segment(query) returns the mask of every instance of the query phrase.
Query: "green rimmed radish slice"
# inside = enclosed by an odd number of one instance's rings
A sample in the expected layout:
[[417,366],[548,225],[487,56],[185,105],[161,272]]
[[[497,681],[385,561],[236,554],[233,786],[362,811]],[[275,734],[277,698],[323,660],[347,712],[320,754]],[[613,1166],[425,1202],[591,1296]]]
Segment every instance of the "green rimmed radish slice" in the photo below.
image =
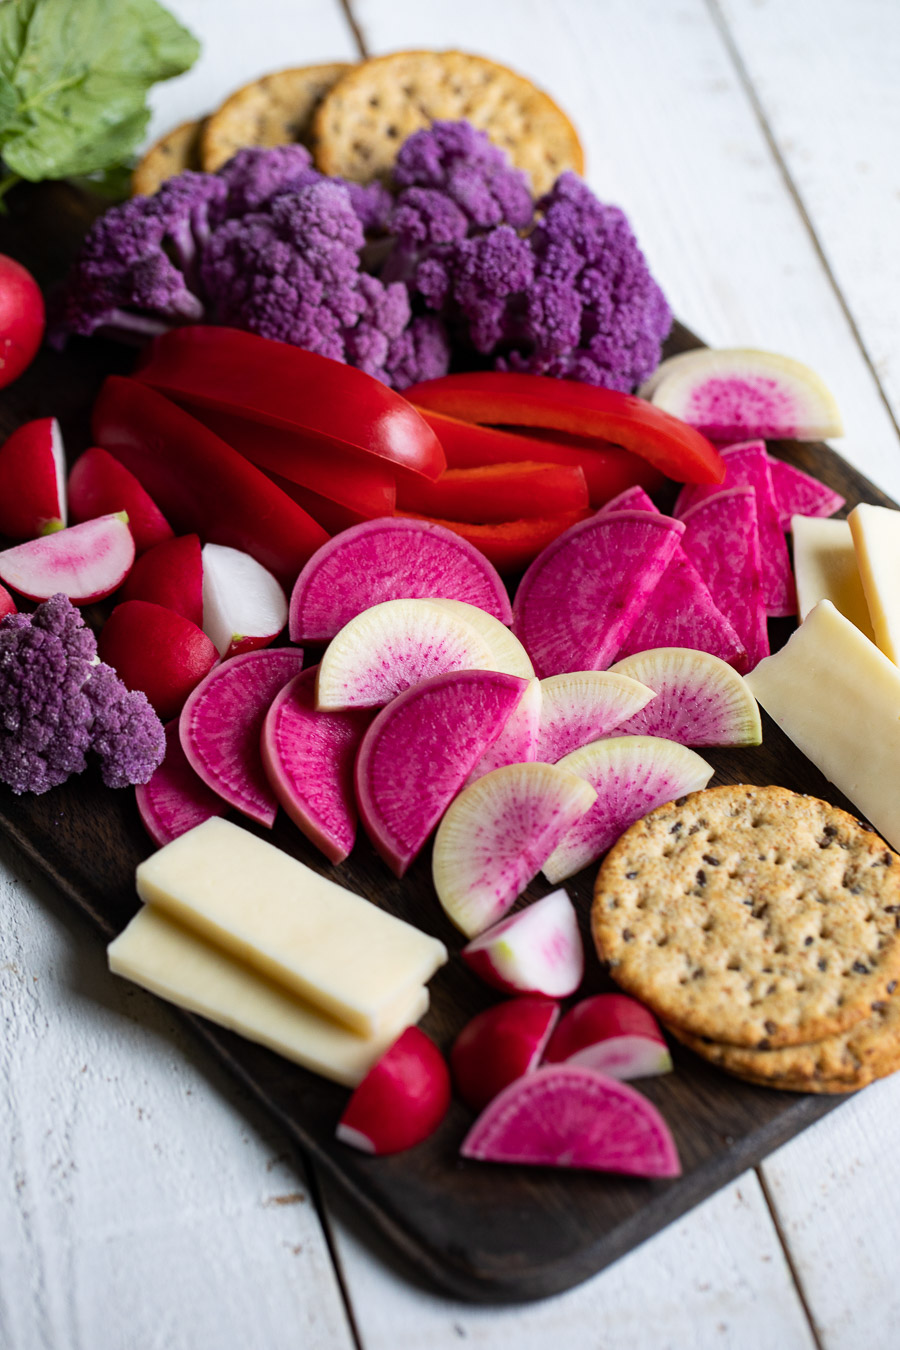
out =
[[625,721],[646,706],[655,696],[654,691],[630,675],[611,672],[577,671],[549,677],[541,682],[543,696],[539,738],[535,758],[548,763],[556,763],[572,751],[612,733]]
[[641,682],[655,691],[655,698],[618,726],[615,734],[662,737],[688,746],[732,746],[761,744],[762,732],[758,705],[743,678],[729,664],[706,652],[668,646],[635,654],[615,664],[611,671]]

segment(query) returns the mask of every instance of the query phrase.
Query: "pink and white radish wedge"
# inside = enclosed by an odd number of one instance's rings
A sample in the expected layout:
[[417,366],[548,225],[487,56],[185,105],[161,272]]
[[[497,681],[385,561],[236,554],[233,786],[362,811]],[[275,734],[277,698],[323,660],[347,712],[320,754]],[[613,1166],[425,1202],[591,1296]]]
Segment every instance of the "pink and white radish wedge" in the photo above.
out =
[[560,889],[508,917],[484,932],[462,949],[462,957],[476,973],[489,984],[507,993],[538,995],[551,998],[567,997],[578,988],[584,973],[584,951],[575,911],[565,891]]
[[64,593],[74,605],[82,605],[105,598],[122,584],[134,561],[135,549],[125,512],[101,517],[15,546],[0,553],[0,581],[29,600],[43,601],[60,592]]
[[275,576],[246,552],[223,545],[208,543],[202,549],[203,628],[223,659],[267,646],[272,643],[287,623],[287,601],[281,585]]
[[709,653],[674,647],[651,650],[628,657],[611,668],[611,672],[639,681],[654,690],[656,697],[615,729],[615,736],[640,735],[662,737],[689,746],[732,746],[761,744],[762,736],[759,708],[745,681],[731,666]]
[[211,817],[224,815],[228,808],[227,803],[207,786],[193,770],[181,746],[177,721],[172,721],[165,727],[166,741],[165,758],[147,783],[136,786],[136,801],[143,824],[153,842],[160,848]]
[[547,1045],[544,1057],[546,1063],[564,1062],[590,1068],[621,1080],[666,1074],[672,1069],[671,1054],[657,1022],[648,1009],[634,998],[621,993],[604,993],[582,1000],[566,1013],[556,1027]]
[[455,1088],[466,1104],[477,1113],[512,1081],[537,1068],[560,1014],[559,1005],[552,1000],[528,996],[506,1000],[487,1009],[470,1020],[456,1038],[450,1053],[450,1067]]
[[578,671],[549,677],[541,681],[542,699],[540,730],[535,759],[554,764],[572,751],[610,734],[623,722],[644,708],[655,696],[654,691],[629,674],[593,671]]
[[336,1135],[340,1141],[369,1154],[381,1156],[399,1152],[419,1144],[435,1132],[449,1109],[451,1095],[451,1079],[445,1060],[436,1046],[418,1027],[409,1027],[371,1069],[353,1093],[338,1123]]
[[25,423],[12,433],[0,448],[0,534],[16,539],[32,539],[64,528],[67,522],[67,507],[65,473],[65,455],[59,423],[55,418],[46,417]]

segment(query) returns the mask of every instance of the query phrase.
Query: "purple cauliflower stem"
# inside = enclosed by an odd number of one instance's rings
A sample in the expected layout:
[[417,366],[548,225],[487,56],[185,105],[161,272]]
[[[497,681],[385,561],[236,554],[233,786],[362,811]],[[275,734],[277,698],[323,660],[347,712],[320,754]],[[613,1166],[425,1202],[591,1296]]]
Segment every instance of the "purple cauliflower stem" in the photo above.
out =
[[0,620],[0,780],[18,794],[26,792],[43,793],[86,769],[89,751],[99,756],[103,781],[111,788],[146,782],[161,762],[166,748],[163,727],[143,693],[129,691],[110,667],[96,661],[96,639],[66,595],[56,594],[30,614],[10,614]]

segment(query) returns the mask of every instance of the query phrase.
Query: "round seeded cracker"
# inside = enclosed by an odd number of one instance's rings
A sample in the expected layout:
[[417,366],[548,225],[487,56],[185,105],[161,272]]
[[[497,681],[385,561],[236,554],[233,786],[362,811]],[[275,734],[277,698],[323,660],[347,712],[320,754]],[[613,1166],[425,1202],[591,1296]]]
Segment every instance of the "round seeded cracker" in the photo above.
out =
[[347,63],[329,63],[274,72],[236,90],[207,121],[200,143],[200,156],[203,170],[214,173],[240,149],[250,145],[266,147],[299,142],[310,146],[313,116],[323,96],[352,66]]
[[887,1000],[900,983],[900,858],[873,832],[828,803],[779,788],[741,785],[707,789],[657,809],[626,832],[607,856],[596,881],[591,925],[598,953],[620,985],[645,1003],[665,1022],[690,1035],[765,1051],[839,1035],[872,1015],[873,1006]]
[[133,195],[153,195],[165,180],[189,169],[195,170],[200,168],[200,141],[207,119],[199,119],[182,123],[157,141],[142,158],[132,174],[131,189]]

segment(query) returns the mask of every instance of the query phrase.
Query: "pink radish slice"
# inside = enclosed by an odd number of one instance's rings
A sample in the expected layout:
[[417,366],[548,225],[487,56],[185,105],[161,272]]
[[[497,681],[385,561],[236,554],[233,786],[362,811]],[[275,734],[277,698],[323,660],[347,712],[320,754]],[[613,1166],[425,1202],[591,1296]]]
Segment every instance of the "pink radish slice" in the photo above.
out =
[[207,542],[202,549],[203,628],[223,658],[269,645],[282,630],[287,622],[287,600],[278,579],[247,552],[222,545]]
[[260,739],[266,715],[275,696],[302,668],[303,652],[292,647],[246,653],[214,667],[188,698],[180,716],[180,737],[187,759],[200,778],[227,803],[267,827],[273,826],[279,802],[270,785],[261,760]]
[[173,536],[173,531],[160,509],[134,475],[103,448],[94,446],[85,451],[74,464],[68,480],[69,503],[73,521],[80,522],[114,511],[126,511],[138,555]]
[[554,1030],[544,1054],[545,1063],[565,1062],[590,1068],[619,1080],[660,1075],[672,1070],[672,1062],[670,1052],[656,1020],[646,1007],[628,995],[608,992],[582,1000],[566,1013]]
[[685,514],[683,547],[705,582],[715,603],[731,622],[745,648],[745,659],[735,664],[741,674],[752,668],[769,652],[766,612],[763,600],[759,539],[756,521],[756,497],[751,487],[743,486],[723,491],[696,503]]
[[553,765],[538,763],[517,763],[496,769],[468,787],[451,803],[437,831],[433,851],[432,874],[439,901],[453,923],[471,938],[501,919],[569,831],[593,804],[596,794],[584,780]]
[[539,735],[542,698],[541,682],[532,677],[523,696],[498,737],[481,758],[469,776],[468,783],[472,783],[497,768],[508,765],[532,762],[537,758],[537,747]]
[[543,694],[540,734],[535,759],[554,764],[574,750],[612,733],[623,721],[639,711],[655,697],[654,691],[633,678],[612,672],[583,671],[553,676],[541,682]]
[[47,417],[25,423],[12,433],[0,448],[0,534],[17,539],[30,539],[63,528],[67,522],[67,505],[65,475],[65,454],[59,423],[55,418]]
[[469,670],[429,678],[407,690],[380,712],[364,736],[355,765],[355,787],[360,816],[373,845],[397,876],[402,876],[486,749],[495,740],[527,687],[524,680],[500,672]]
[[335,1136],[342,1142],[372,1155],[385,1155],[402,1151],[424,1141],[438,1128],[449,1107],[451,1096],[450,1074],[443,1056],[431,1040],[418,1027],[409,1027],[377,1062],[354,1091],[338,1123]]
[[484,1109],[460,1147],[462,1156],[483,1161],[572,1167],[647,1177],[676,1177],[682,1172],[675,1143],[663,1118],[650,1102],[631,1087],[583,1066],[554,1065],[541,1068],[511,1083]]
[[74,604],[81,605],[104,598],[121,585],[134,561],[134,542],[124,512],[101,517],[13,547],[0,553],[0,581],[28,599],[43,601],[60,591]]
[[768,460],[781,528],[786,533],[791,531],[791,516],[798,515],[820,517],[829,517],[846,505],[845,498],[817,479],[788,463],[768,455]]
[[160,848],[213,816],[225,815],[227,804],[201,780],[192,768],[181,746],[177,719],[167,724],[165,759],[147,783],[136,787],[136,801],[143,824],[154,843]]
[[299,828],[331,862],[338,863],[348,856],[355,841],[357,813],[353,787],[353,769],[358,747],[373,715],[368,709],[326,713],[315,709],[315,683],[318,667],[312,667],[293,678],[276,696],[266,716],[260,745],[263,763],[270,785],[283,808]]
[[120,596],[121,601],[139,600],[161,606],[183,616],[198,628],[202,628],[202,554],[199,536],[192,534],[165,540],[138,557],[122,588]]
[[713,774],[714,768],[693,751],[666,739],[647,736],[623,736],[593,743],[565,757],[558,766],[584,777],[597,791],[596,803],[569,831],[541,870],[552,885],[564,880],[600,858],[625,830],[658,806],[706,786]]
[[729,665],[706,652],[670,647],[636,654],[615,664],[614,671],[642,682],[655,690],[656,697],[617,728],[614,734],[662,737],[686,745],[724,746],[761,743],[762,735],[758,705],[742,677]]
[[507,993],[532,994],[554,998],[567,997],[578,988],[584,974],[584,951],[575,911],[565,891],[560,889],[516,912],[482,933],[462,949],[461,955],[474,972],[491,985]]
[[17,608],[13,598],[4,587],[0,584],[0,620],[6,615],[17,612]]
[[464,601],[486,610],[504,623],[512,621],[508,596],[498,573],[476,548],[443,526],[402,518],[382,518],[349,528],[321,547],[301,570],[291,596],[289,630],[292,641],[318,641],[330,639],[354,616],[374,605],[392,599],[442,597]]
[[546,999],[526,996],[507,1000],[487,1009],[470,1020],[456,1038],[450,1053],[450,1065],[453,1082],[457,1092],[471,1109],[478,1112],[512,1081],[537,1068],[560,1014],[559,1003]]
[[540,678],[570,670],[602,669],[611,663],[674,554],[683,530],[681,524],[663,516],[637,511],[598,514],[570,528],[542,552],[526,572],[515,595],[513,630],[528,651]]

